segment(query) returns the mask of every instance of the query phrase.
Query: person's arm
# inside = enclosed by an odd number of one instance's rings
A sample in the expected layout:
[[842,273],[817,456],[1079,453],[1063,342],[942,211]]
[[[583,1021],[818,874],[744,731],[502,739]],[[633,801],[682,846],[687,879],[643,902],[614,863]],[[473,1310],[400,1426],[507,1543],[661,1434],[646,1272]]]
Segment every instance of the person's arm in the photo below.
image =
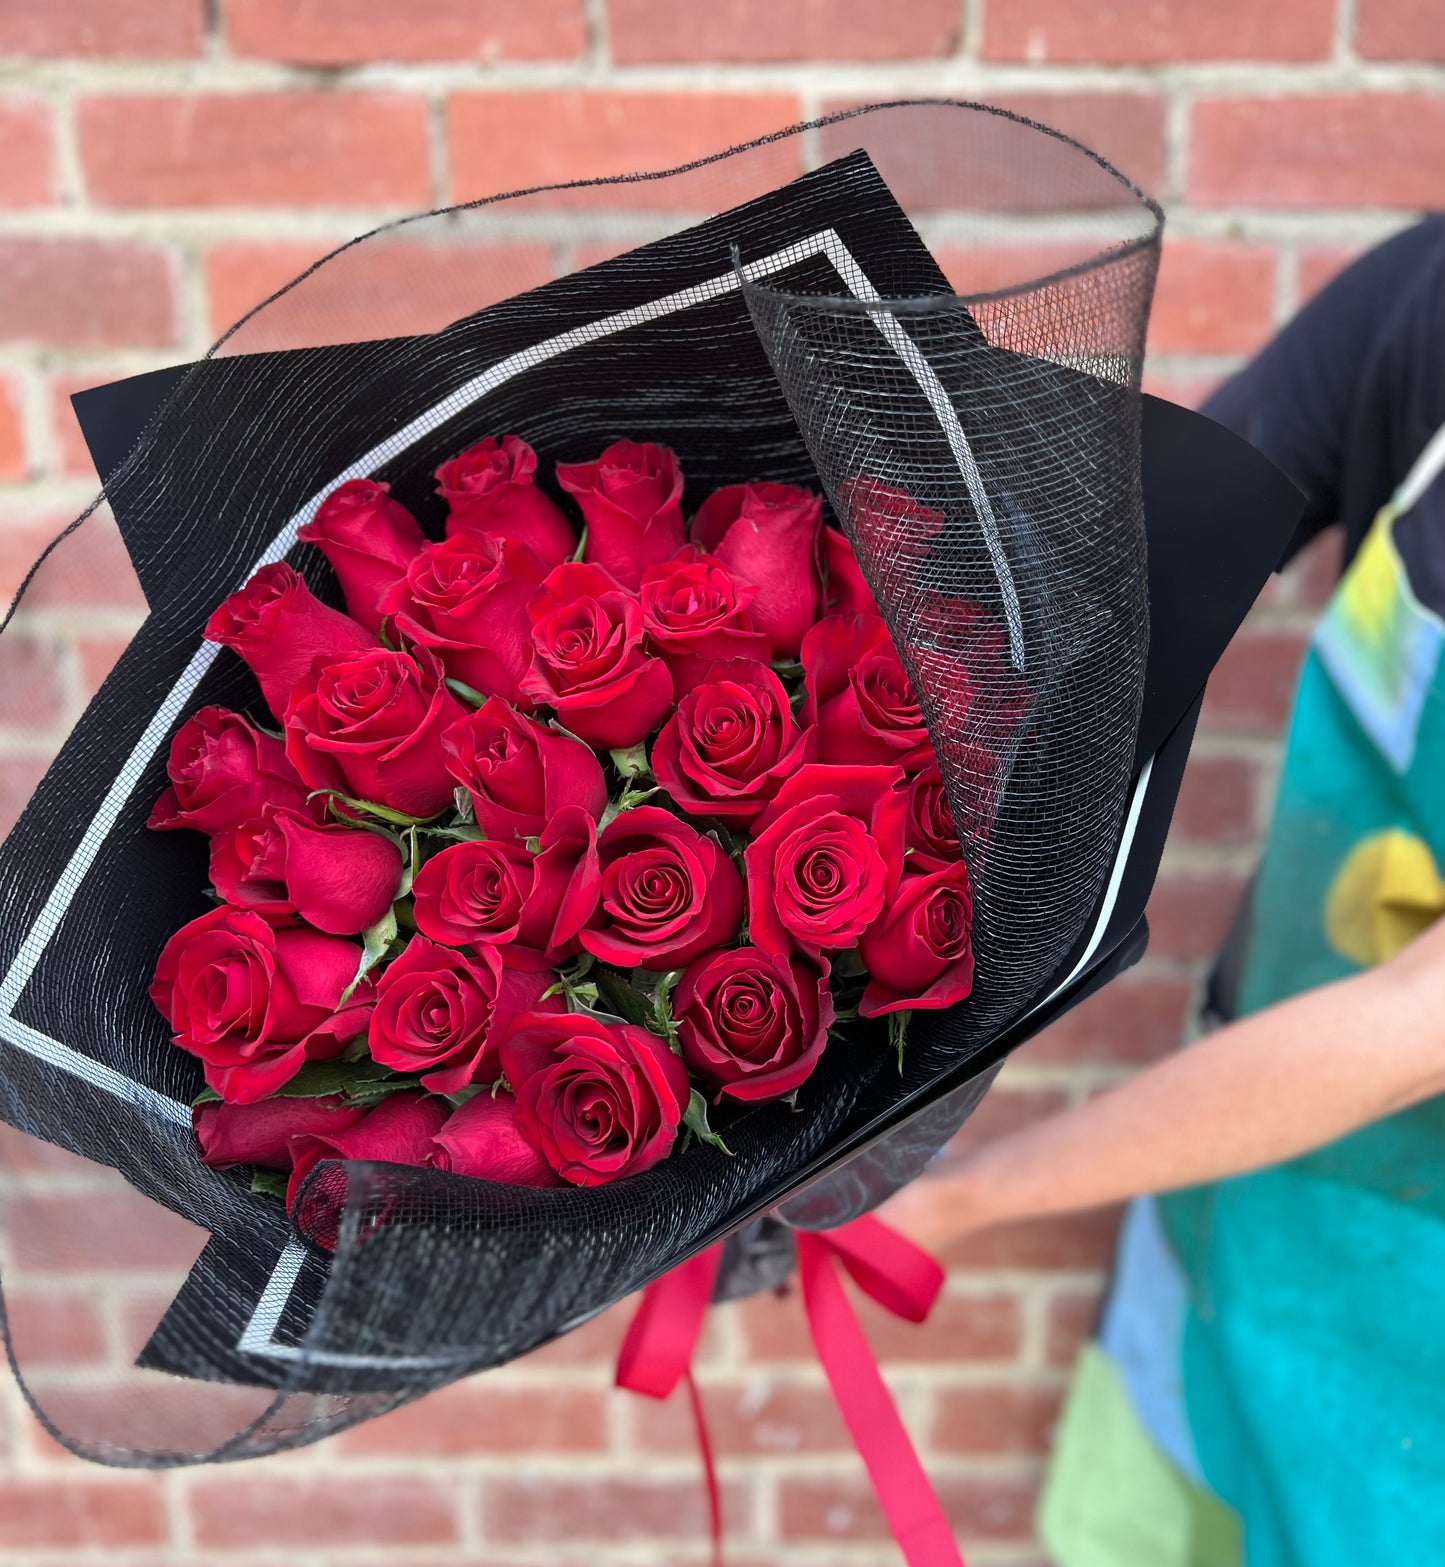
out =
[[1229,1026],[1085,1103],[984,1147],[947,1175],[922,1178],[890,1200],[880,1215],[923,1245],[939,1246],[989,1224],[1079,1210],[1248,1172],[1310,1151],[1391,1113],[1445,1091],[1445,926],[1443,920],[1388,964],[1297,997]]

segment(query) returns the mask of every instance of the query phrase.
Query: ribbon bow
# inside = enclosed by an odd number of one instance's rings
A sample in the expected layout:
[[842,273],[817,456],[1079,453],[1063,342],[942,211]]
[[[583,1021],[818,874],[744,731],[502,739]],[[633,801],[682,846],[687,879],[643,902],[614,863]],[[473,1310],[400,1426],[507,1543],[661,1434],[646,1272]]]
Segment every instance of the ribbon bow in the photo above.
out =
[[[830,1231],[795,1233],[804,1306],[815,1348],[852,1439],[863,1460],[908,1567],[964,1567],[950,1525],[904,1427],[843,1286],[839,1265],[868,1296],[892,1313],[914,1323],[925,1320],[942,1287],[945,1273],[933,1258],[872,1215]],[[667,1398],[681,1380],[687,1384],[707,1479],[715,1567],[721,1567],[721,1500],[702,1406],[690,1365],[721,1262],[721,1244],[680,1265],[647,1288],[618,1355],[617,1386],[655,1398]]]

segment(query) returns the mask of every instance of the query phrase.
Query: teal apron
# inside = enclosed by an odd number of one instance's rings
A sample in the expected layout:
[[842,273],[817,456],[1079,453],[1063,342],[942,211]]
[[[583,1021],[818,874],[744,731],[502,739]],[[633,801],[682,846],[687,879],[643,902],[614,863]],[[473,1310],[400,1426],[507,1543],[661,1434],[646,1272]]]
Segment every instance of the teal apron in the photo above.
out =
[[[1061,1567],[1424,1567],[1445,1564],[1445,1099],[1435,1099],[1280,1168],[1167,1197],[1132,1215],[1102,1344],[1086,1351],[1069,1400],[1040,1526]],[[1445,467],[1445,432],[1440,432],[1374,524],[1318,627],[1301,676],[1270,839],[1256,887],[1239,1007],[1246,1014],[1389,957],[1445,910],[1445,623],[1416,599],[1394,542],[1394,526]]]

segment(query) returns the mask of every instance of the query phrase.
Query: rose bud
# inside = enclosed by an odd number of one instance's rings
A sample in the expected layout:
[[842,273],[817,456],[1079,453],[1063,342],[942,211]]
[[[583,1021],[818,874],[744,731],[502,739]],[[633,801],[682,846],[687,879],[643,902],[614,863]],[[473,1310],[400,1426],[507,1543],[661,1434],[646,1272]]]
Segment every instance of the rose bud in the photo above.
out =
[[486,695],[496,694],[516,703],[521,697],[521,682],[532,662],[531,623],[527,608],[547,570],[532,551],[519,543],[477,532],[455,532],[440,544],[429,545],[411,561],[405,576],[390,589],[384,604],[405,641],[433,648],[453,678]]
[[653,970],[680,967],[735,935],[742,917],[743,882],[731,859],[716,842],[659,807],[640,806],[622,813],[600,834],[601,901],[589,927],[579,936],[582,947],[603,961],[625,968],[640,966]]
[[424,863],[413,885],[413,910],[417,928],[432,941],[454,947],[473,945],[503,946],[516,940],[523,904],[532,887],[534,855],[519,844],[491,839],[452,844]]
[[908,813],[906,825],[906,847],[916,854],[938,860],[954,860],[961,857],[961,842],[937,764],[933,763],[912,777],[908,785]]
[[853,547],[844,534],[836,528],[824,526],[821,536],[821,551],[826,583],[822,613],[827,615],[880,614],[879,607],[862,571]]
[[217,706],[203,707],[178,730],[171,743],[167,765],[171,785],[157,799],[146,825],[157,830],[190,828],[212,835],[259,814],[267,804],[316,812],[307,802],[309,790],[287,759],[283,742],[252,727],[241,715]]
[[484,1092],[475,1095],[451,1115],[436,1135],[432,1164],[438,1169],[463,1176],[506,1184],[535,1187],[556,1187],[565,1184],[539,1151],[526,1139],[517,1123],[515,1101],[511,1094]]
[[284,1171],[292,1170],[291,1137],[304,1134],[333,1135],[354,1126],[368,1111],[339,1097],[282,1097],[263,1099],[251,1104],[208,1103],[192,1109],[192,1122],[201,1150],[201,1162],[211,1168],[225,1168],[242,1164]]
[[685,544],[685,531],[681,505],[683,477],[675,454],[665,446],[621,440],[608,447],[595,462],[556,466],[557,483],[577,500],[587,528],[584,561],[609,573],[626,588],[636,591],[647,567],[669,559]]
[[521,1132],[565,1181],[590,1187],[652,1168],[670,1153],[691,1095],[685,1066],[660,1038],[637,1026],[609,1023],[584,1012],[555,1015],[528,1014],[517,1019],[501,1045],[501,1067],[516,1094],[516,1119]]
[[860,1015],[869,1017],[904,1009],[940,1009],[954,1005],[969,995],[973,981],[972,904],[968,869],[962,860],[905,873],[883,916],[860,938],[859,955],[871,975],[859,1007]]
[[318,546],[340,581],[349,614],[368,630],[377,631],[383,620],[382,599],[389,588],[404,574],[411,559],[425,544],[423,533],[408,509],[390,498],[390,485],[360,478],[343,483],[324,500],[311,521],[300,529],[298,539]]
[[363,955],[358,943],[299,927],[274,928],[256,912],[222,906],[192,921],[170,938],[161,954],[149,995],[174,1030],[174,1043],[203,1061],[207,1083],[230,1104],[248,1104],[276,1092],[300,1071],[306,1061],[336,1057],[366,1028],[374,996],[370,982],[358,984],[344,1004],[341,995],[354,983]]
[[819,557],[822,497],[800,486],[772,483],[733,485],[717,491],[703,503],[692,523],[692,541],[717,559],[741,581],[758,589],[749,611],[755,624],[771,638],[774,658],[795,658],[805,633],[817,618],[822,588]]
[[208,640],[233,648],[254,672],[270,711],[279,718],[285,715],[294,688],[310,675],[316,663],[332,663],[354,652],[377,647],[376,637],[352,619],[318,601],[301,578],[288,564],[277,563],[259,569],[243,588],[232,594],[210,617],[203,633]]
[[578,806],[596,821],[607,807],[607,788],[600,763],[589,747],[579,740],[517,713],[499,698],[491,698],[443,737],[448,772],[469,791],[477,823],[489,838],[520,840],[541,834],[556,814],[568,806]]
[[854,536],[886,541],[887,547],[882,563],[889,576],[909,581],[916,575],[918,567],[931,553],[947,522],[943,514],[921,504],[904,490],[873,477],[864,476],[847,479],[841,487],[841,503],[852,523]]
[[880,616],[831,616],[819,621],[804,638],[801,653],[807,687],[801,720],[817,728],[819,760],[825,764],[899,765],[912,772],[935,760],[929,733],[889,631]]
[[746,660],[712,665],[705,682],[687,692],[651,747],[651,765],[656,780],[683,812],[744,823],[754,819],[788,776],[814,757],[817,742],[812,731],[801,729],[794,718],[787,691],[776,674],[766,666]]
[[218,894],[229,904],[251,907],[266,915],[296,915],[319,930],[336,935],[357,935],[382,918],[396,897],[402,874],[402,854],[396,843],[376,833],[339,824],[320,825],[300,811],[271,809],[211,839],[210,878]]
[[329,1161],[364,1161],[414,1167],[427,1167],[435,1154],[435,1136],[445,1123],[451,1108],[445,1099],[423,1092],[401,1091],[386,1096],[358,1122],[342,1131],[298,1135],[291,1144],[293,1167],[286,1192],[287,1207],[304,1236],[327,1251],[335,1251],[348,1193],[348,1180],[321,1178],[302,1194],[308,1180],[319,1164]]
[[787,779],[754,825],[754,838],[745,851],[751,940],[761,949],[781,956],[794,947],[809,955],[851,947],[882,913],[902,871],[907,797],[898,786],[904,776],[900,768],[828,766],[808,763]]
[[305,782],[315,789],[328,789],[417,818],[433,817],[451,803],[453,790],[447,771],[441,736],[468,712],[445,685],[442,666],[430,649],[419,647],[411,654],[374,648],[319,669],[311,681],[297,690],[285,717],[286,753]]
[[448,1094],[476,1082],[491,1082],[497,1078],[497,1044],[500,1033],[518,1012],[563,1005],[559,997],[546,1004],[540,998],[552,981],[548,974],[504,969],[494,948],[482,944],[471,957],[417,936],[382,973],[376,987],[376,1006],[371,1016],[368,1037],[371,1056],[378,1063],[404,1073],[423,1073],[420,1083],[432,1093]]
[[677,985],[672,1004],[684,1061],[721,1098],[755,1102],[777,1098],[799,1087],[812,1072],[824,1050],[835,1015],[828,962],[795,956],[774,956],[747,946],[707,954],[690,965]]
[[644,652],[641,607],[637,599],[595,566],[569,563],[553,571],[528,607],[532,622],[533,667],[521,687],[534,701],[552,706],[567,729],[591,746],[601,749],[625,749],[641,741],[661,720],[673,702],[673,682],[665,662]]
[[541,950],[548,964],[555,965],[581,952],[580,933],[592,917],[601,894],[602,883],[596,819],[578,806],[565,806],[551,820],[540,836],[540,851],[535,860],[533,887],[523,908],[519,937],[523,950]]
[[641,588],[643,629],[649,644],[669,667],[677,693],[699,684],[715,661],[749,659],[767,665],[772,657],[769,637],[755,627],[747,609],[757,590],[740,584],[723,566],[703,555],[684,551],[677,559],[646,569]]
[[536,454],[526,442],[513,434],[483,439],[436,470],[437,487],[450,508],[447,532],[480,532],[527,546],[548,569],[569,559],[576,549],[576,536],[563,511],[535,485]]

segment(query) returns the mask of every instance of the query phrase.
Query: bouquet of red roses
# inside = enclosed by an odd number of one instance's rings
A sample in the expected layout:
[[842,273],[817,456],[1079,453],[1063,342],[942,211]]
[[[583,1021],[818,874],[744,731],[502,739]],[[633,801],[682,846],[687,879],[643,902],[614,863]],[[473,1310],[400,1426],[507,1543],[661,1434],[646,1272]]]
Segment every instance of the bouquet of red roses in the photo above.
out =
[[[720,488],[685,520],[682,468],[666,446],[622,439],[591,462],[557,465],[555,482],[580,510],[580,528],[536,482],[537,455],[520,437],[484,438],[437,470],[447,534],[433,543],[384,483],[351,479],[332,492],[300,535],[331,563],[348,612],[330,607],[289,564],[266,565],[214,612],[205,631],[251,667],[271,718],[207,706],[176,731],[151,827],[205,832],[216,907],[174,934],[160,956],[151,996],[207,1080],[194,1117],[206,1164],[255,1166],[258,1188],[295,1197],[320,1160],[374,1158],[523,1186],[596,1185],[657,1165],[687,1133],[725,1147],[727,1107],[788,1097],[810,1076],[840,1021],[883,1017],[900,1053],[911,1011],[951,1007],[969,993],[973,976],[970,879],[927,729],[900,659],[846,537],[823,520],[822,497],[800,486],[763,482]],[[979,654],[996,674],[1001,646],[980,627]]]

